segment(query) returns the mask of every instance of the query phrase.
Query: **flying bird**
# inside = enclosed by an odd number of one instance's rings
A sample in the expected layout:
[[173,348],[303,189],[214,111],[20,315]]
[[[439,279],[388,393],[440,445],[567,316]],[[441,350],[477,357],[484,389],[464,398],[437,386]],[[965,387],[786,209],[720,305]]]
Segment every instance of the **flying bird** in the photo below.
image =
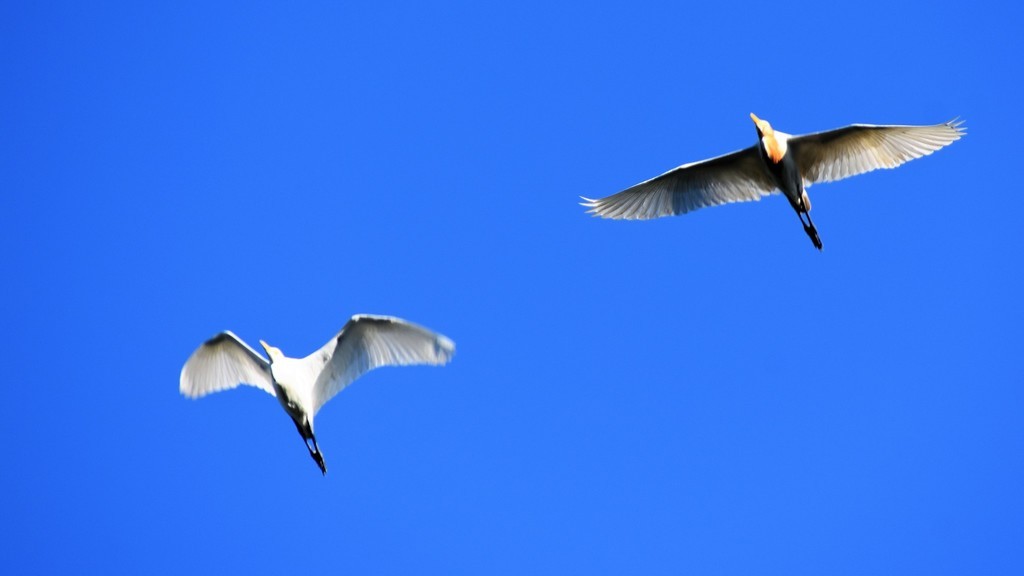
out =
[[313,419],[320,408],[339,392],[368,371],[379,367],[423,364],[444,365],[454,356],[455,344],[446,337],[401,319],[387,316],[355,315],[344,326],[338,334],[318,350],[302,359],[286,357],[279,349],[259,340],[270,361],[268,361],[229,330],[210,339],[193,352],[180,373],[180,394],[193,398],[245,384],[259,388],[276,397],[295,424],[311,456],[325,476],[326,467],[314,433]]
[[702,207],[753,200],[781,191],[796,212],[806,232],[817,249],[822,250],[822,243],[810,216],[811,204],[806,189],[813,183],[834,181],[882,168],[894,168],[914,159],[927,155],[959,139],[966,132],[962,121],[954,120],[941,124],[925,126],[879,125],[856,124],[823,132],[794,136],[773,129],[768,122],[751,113],[758,137],[757,144],[748,148],[706,160],[685,164],[613,195],[596,200],[583,197],[582,205],[589,208],[588,213],[604,218],[642,220],[687,213]]

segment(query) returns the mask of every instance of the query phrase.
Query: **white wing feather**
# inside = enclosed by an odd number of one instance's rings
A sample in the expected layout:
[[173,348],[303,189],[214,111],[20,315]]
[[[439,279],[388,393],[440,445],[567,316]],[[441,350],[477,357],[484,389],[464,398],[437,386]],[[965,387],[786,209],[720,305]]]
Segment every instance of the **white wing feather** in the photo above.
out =
[[320,349],[304,359],[312,370],[320,369],[313,391],[314,415],[328,401],[352,382],[370,370],[384,366],[397,366],[421,364],[438,365],[446,364],[454,355],[455,347],[453,342],[444,336],[398,318],[382,316],[356,315],[349,320],[336,337]]
[[927,126],[881,126],[857,124],[833,130],[794,137],[789,140],[789,145],[806,183],[829,182],[884,168],[894,168],[908,161],[928,155],[961,138],[966,130],[962,121],[954,120],[943,124]]
[[736,202],[753,201],[777,191],[769,173],[765,171],[756,146],[703,161],[686,164],[613,195],[599,199],[583,198],[581,205],[589,208],[588,213],[604,218],[615,219],[646,220],[666,216],[683,214],[704,207]]
[[180,377],[180,393],[194,399],[213,392],[234,388],[241,384],[245,384],[257,387],[275,396],[269,362],[230,331],[225,331],[212,338],[200,346],[190,357],[182,369]]

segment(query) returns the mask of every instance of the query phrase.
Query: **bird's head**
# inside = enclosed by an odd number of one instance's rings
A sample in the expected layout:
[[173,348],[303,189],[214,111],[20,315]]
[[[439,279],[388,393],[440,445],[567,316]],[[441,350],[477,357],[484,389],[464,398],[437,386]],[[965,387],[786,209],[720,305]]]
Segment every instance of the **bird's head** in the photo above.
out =
[[258,341],[269,357],[271,363],[272,363],[279,359],[284,357],[284,356],[280,349],[272,346],[262,340]]
[[751,113],[750,115],[755,124],[765,154],[775,163],[781,162],[786,153],[786,135],[781,134],[777,137],[774,130],[768,122],[757,117],[755,114]]
[[757,129],[759,138],[766,136],[773,136],[774,131],[770,124],[765,120],[760,119],[753,113],[751,113],[750,116],[755,125]]

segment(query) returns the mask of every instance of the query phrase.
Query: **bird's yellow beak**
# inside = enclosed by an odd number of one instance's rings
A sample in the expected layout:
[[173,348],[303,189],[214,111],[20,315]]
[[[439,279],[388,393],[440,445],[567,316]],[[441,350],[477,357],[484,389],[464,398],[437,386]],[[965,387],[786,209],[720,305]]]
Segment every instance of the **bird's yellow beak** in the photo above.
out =
[[760,131],[764,134],[772,134],[772,128],[768,122],[757,117],[754,113],[750,113],[750,117]]
[[279,359],[284,357],[283,353],[277,348],[270,345],[261,339],[259,342],[264,349],[269,358],[271,363],[275,362]]

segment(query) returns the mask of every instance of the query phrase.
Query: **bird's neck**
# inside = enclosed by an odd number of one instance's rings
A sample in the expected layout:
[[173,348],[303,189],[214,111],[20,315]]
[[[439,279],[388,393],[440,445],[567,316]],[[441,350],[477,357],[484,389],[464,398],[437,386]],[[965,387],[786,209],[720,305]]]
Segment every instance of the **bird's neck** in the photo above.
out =
[[276,384],[287,391],[287,396],[305,410],[310,410],[312,405],[312,391],[316,376],[307,364],[301,359],[281,357],[271,365],[272,374]]
[[787,151],[788,147],[787,143],[788,135],[774,131],[763,134],[761,143],[766,154],[775,164],[781,162]]

